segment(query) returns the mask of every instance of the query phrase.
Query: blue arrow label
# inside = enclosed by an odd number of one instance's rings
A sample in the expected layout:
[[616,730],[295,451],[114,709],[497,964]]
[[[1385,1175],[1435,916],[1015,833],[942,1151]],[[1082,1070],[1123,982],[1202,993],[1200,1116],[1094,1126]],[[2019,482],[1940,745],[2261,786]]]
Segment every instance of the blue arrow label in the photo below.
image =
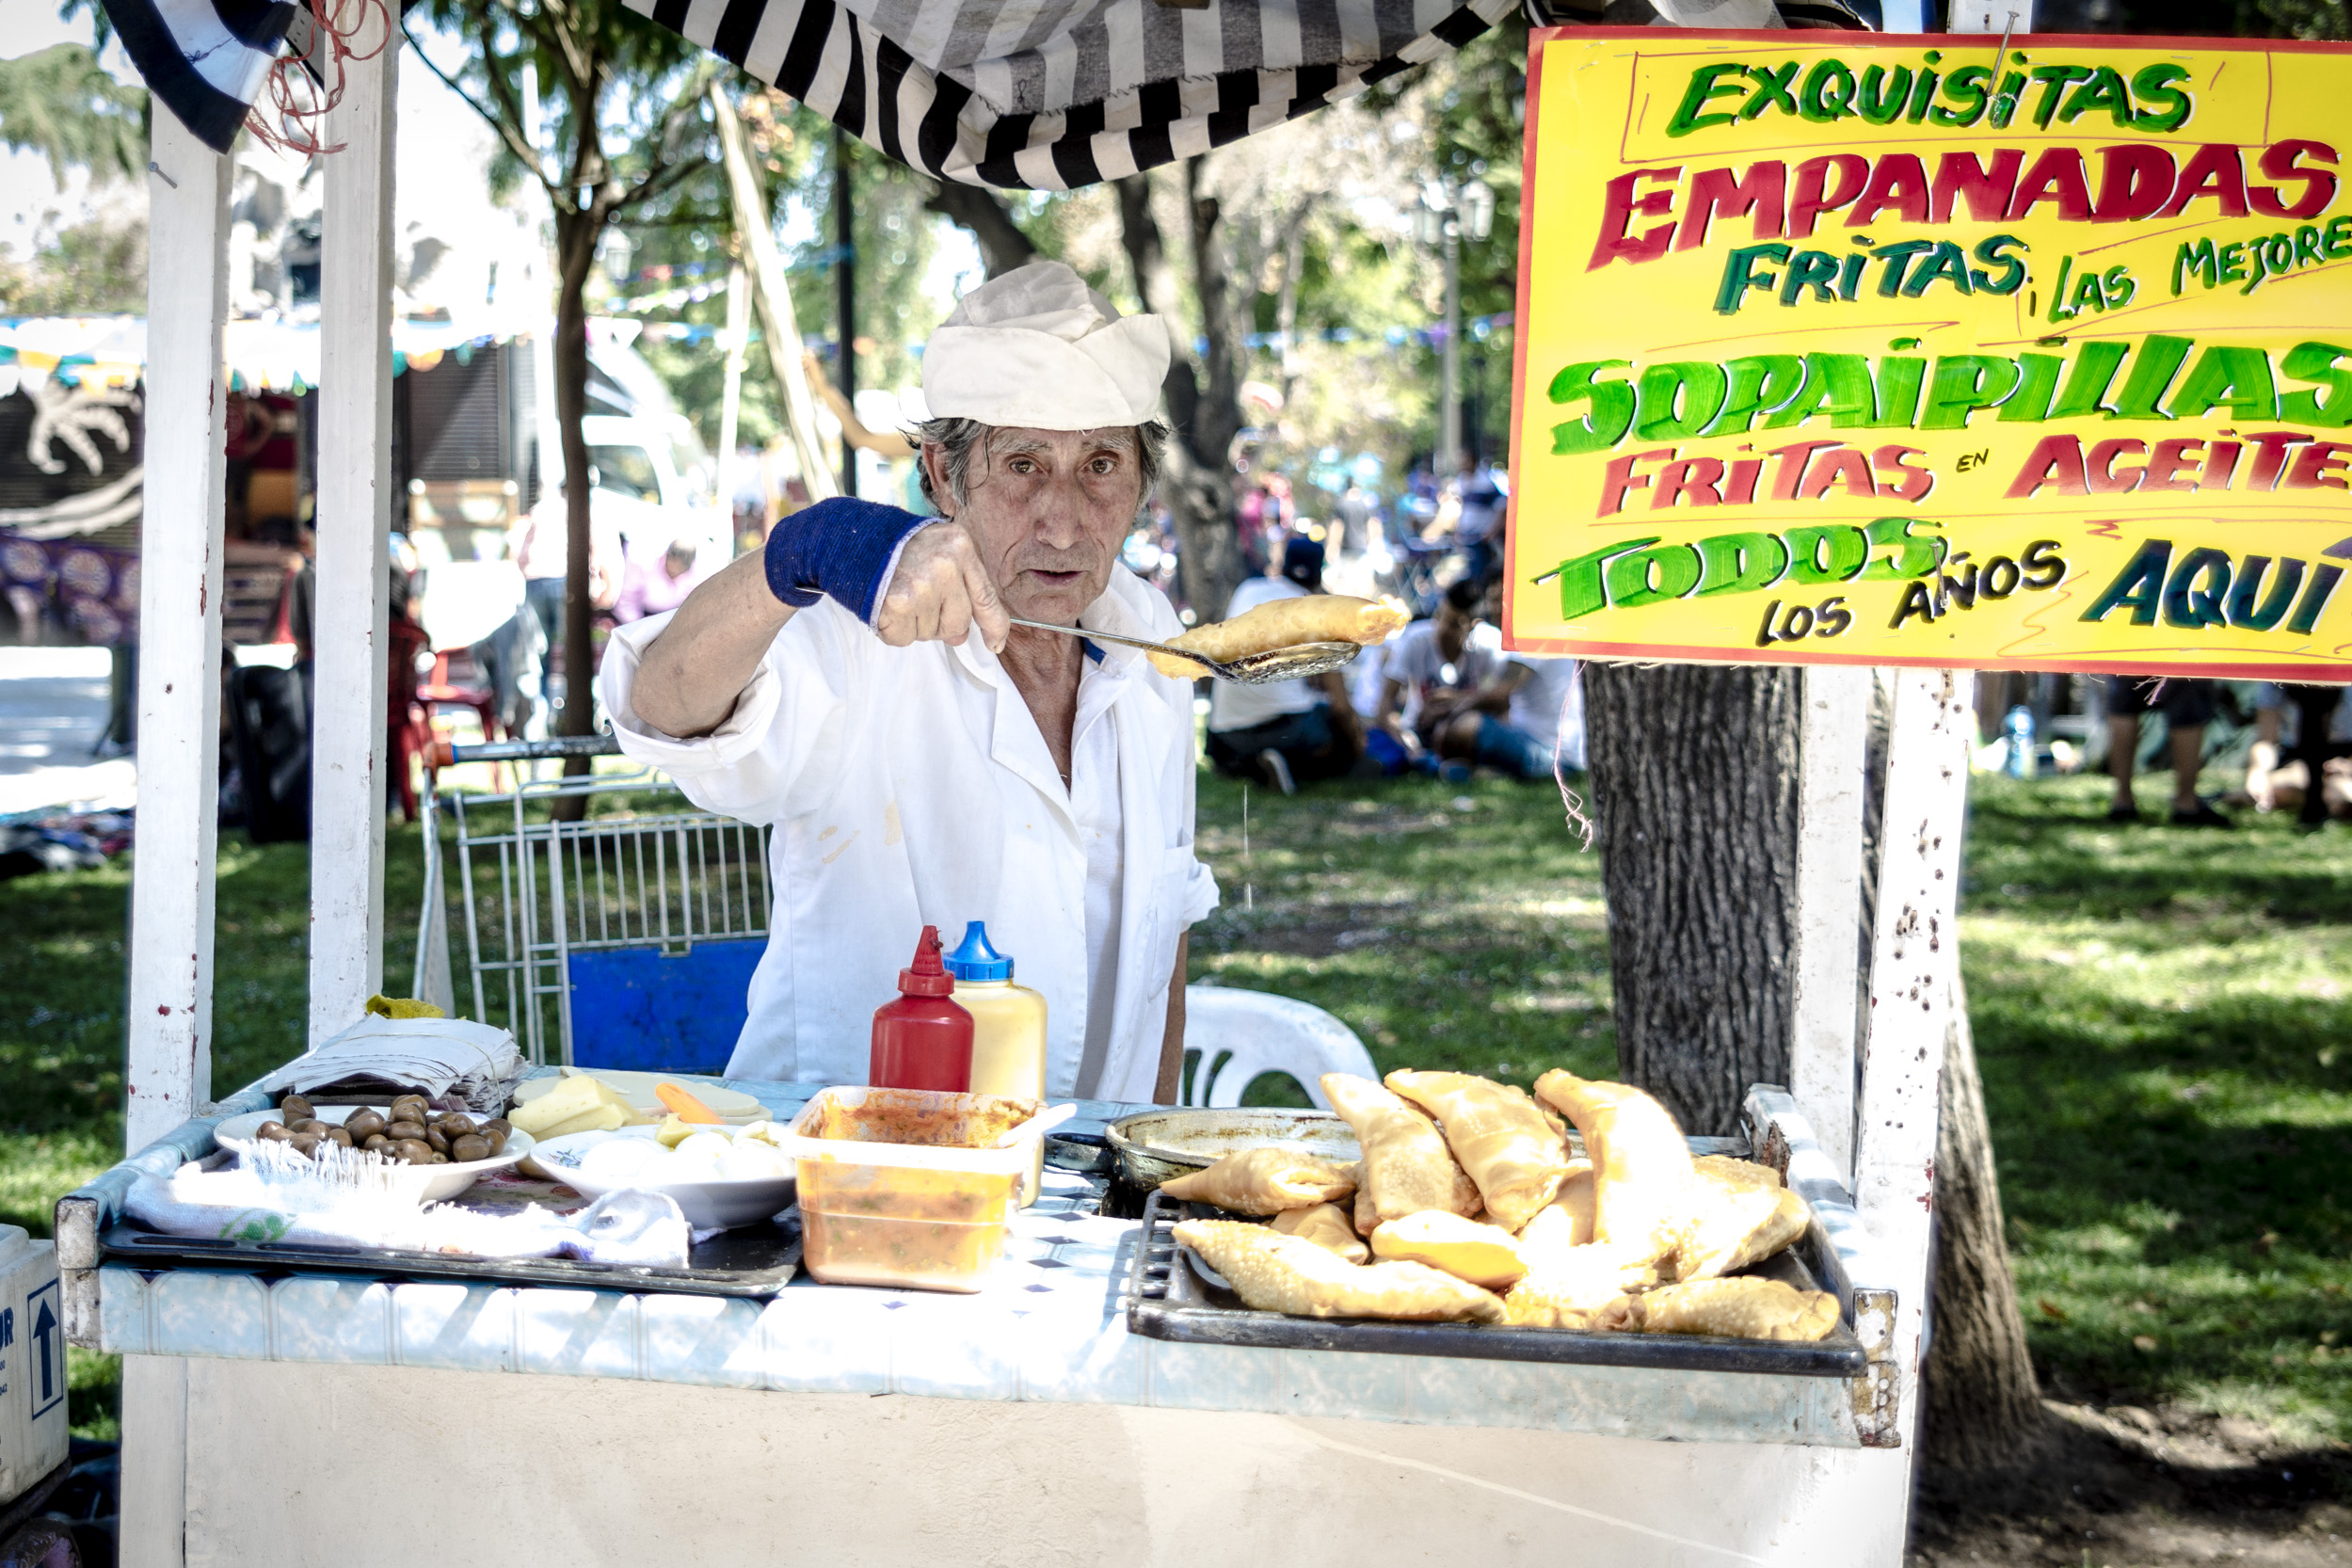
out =
[[58,1281],[52,1280],[33,1291],[26,1300],[30,1336],[38,1363],[26,1380],[32,1406],[31,1417],[38,1419],[65,1400],[67,1386],[66,1348],[56,1309],[60,1297]]

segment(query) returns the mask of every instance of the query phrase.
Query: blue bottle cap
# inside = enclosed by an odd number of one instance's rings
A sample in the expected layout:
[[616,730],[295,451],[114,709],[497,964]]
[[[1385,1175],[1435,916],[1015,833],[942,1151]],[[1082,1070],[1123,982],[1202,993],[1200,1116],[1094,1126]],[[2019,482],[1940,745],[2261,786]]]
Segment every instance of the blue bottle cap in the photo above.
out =
[[1001,982],[1010,980],[1014,972],[1014,960],[999,953],[989,942],[982,920],[968,921],[964,937],[956,949],[945,958],[945,968],[956,980],[969,982]]

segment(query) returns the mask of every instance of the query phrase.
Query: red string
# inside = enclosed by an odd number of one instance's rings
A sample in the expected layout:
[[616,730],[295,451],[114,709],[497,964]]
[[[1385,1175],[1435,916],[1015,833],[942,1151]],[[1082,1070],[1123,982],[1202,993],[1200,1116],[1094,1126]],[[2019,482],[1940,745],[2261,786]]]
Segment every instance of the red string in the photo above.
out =
[[[337,12],[350,11],[352,24],[341,27],[328,15],[329,0],[306,0],[314,24],[311,47],[303,53],[283,55],[273,63],[267,81],[268,119],[258,103],[248,113],[245,127],[264,146],[308,158],[343,151],[344,144],[325,144],[316,134],[326,115],[339,104],[346,88],[345,62],[373,60],[389,44],[394,30],[385,0],[331,0]],[[352,42],[366,29],[371,14],[382,17],[383,34],[364,52]],[[327,53],[326,85],[323,88],[303,68],[324,47]]]

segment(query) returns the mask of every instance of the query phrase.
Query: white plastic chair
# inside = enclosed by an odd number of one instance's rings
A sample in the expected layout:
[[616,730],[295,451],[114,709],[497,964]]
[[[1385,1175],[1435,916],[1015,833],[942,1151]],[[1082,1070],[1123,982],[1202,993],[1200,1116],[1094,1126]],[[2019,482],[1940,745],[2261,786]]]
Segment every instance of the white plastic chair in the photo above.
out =
[[1318,1081],[1324,1072],[1346,1072],[1377,1080],[1379,1075],[1365,1046],[1344,1023],[1324,1010],[1296,999],[1244,989],[1192,984],[1186,987],[1186,1055],[1199,1055],[1184,1102],[1190,1107],[1226,1108],[1239,1106],[1251,1082],[1267,1072],[1288,1073],[1301,1084],[1319,1110],[1332,1109]]

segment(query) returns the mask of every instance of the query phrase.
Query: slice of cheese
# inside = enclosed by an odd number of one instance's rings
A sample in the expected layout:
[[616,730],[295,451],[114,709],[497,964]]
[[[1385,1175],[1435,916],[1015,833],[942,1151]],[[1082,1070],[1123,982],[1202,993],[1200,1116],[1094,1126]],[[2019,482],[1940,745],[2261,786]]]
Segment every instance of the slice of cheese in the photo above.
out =
[[583,1075],[560,1080],[552,1090],[528,1101],[518,1103],[507,1118],[512,1126],[537,1140],[587,1130],[609,1130],[652,1119],[640,1116],[624,1096],[595,1078]]

